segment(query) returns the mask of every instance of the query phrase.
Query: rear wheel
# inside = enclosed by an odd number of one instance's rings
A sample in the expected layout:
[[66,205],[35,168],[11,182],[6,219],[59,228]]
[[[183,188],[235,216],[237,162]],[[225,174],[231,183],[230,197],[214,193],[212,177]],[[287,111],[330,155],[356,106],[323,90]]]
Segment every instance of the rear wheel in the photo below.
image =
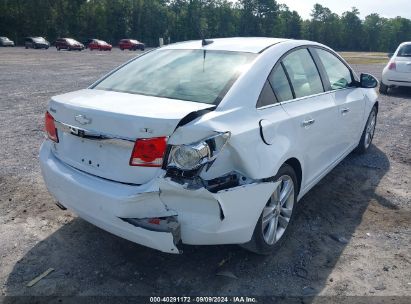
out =
[[377,108],[374,106],[369,115],[366,125],[364,129],[359,143],[356,149],[356,152],[362,154],[366,152],[370,146],[372,142],[374,136],[377,119]]
[[292,167],[285,163],[279,170],[274,180],[279,183],[264,208],[256,225],[251,241],[241,246],[248,250],[249,250],[258,254],[267,255],[276,252],[282,245],[286,239],[289,233],[289,227],[293,221],[295,212],[294,212],[297,201],[298,190],[297,177]]
[[382,94],[387,94],[388,92],[388,86],[386,85],[382,82],[381,81],[379,88],[379,92]]

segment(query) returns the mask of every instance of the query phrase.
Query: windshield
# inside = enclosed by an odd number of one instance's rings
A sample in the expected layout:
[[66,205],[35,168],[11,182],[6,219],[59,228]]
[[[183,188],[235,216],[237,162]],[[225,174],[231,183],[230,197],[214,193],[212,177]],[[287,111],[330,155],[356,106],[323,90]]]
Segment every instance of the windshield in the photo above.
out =
[[5,37],[0,37],[0,40],[5,41],[10,41],[9,38]]
[[211,104],[217,104],[222,98],[240,74],[247,64],[258,55],[249,53],[199,50],[158,50],[146,54],[131,62],[96,85],[95,89],[123,92],[197,102]]
[[411,45],[405,45],[401,47],[397,55],[399,57],[411,57]]

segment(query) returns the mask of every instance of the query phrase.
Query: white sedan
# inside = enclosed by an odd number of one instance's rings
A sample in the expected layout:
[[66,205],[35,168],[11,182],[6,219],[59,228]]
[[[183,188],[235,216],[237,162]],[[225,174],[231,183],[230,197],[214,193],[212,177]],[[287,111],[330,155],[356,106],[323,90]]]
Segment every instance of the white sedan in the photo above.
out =
[[373,76],[364,73],[359,77],[341,57],[328,47],[314,42],[268,38],[227,38],[173,44],[144,54],[118,68],[87,89],[53,97],[44,118],[47,137],[40,150],[41,169],[47,186],[61,208],[69,208],[91,223],[125,239],[169,253],[179,253],[179,243],[200,245],[223,244],[238,244],[261,255],[273,252],[285,241],[299,200],[347,155],[354,150],[365,153],[373,138],[378,110],[377,95],[374,89],[379,83]]
[[384,68],[380,85],[379,89],[380,93],[387,94],[389,88],[394,86],[401,87],[411,87],[411,42],[405,42],[400,45],[392,56],[386,67]]

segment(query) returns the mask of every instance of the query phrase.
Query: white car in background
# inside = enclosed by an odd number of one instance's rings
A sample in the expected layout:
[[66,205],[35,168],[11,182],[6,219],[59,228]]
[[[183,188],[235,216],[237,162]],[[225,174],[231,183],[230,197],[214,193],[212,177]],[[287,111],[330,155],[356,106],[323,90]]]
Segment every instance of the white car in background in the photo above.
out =
[[86,220],[114,234],[134,242],[169,253],[179,253],[178,243],[201,245],[222,244],[239,244],[262,255],[273,252],[284,242],[293,221],[297,202],[322,178],[353,150],[364,152],[369,148],[374,134],[378,109],[376,87],[379,81],[367,74],[357,75],[341,57],[328,47],[314,42],[268,38],[227,38],[174,44],[143,54],[112,72],[87,89],[52,97],[45,118],[45,127],[48,137],[40,149],[41,168],[47,186],[62,208],[68,207]]
[[389,88],[394,86],[403,87],[411,87],[411,42],[405,42],[400,45],[392,56],[386,67],[384,68],[380,85],[379,89],[380,93],[387,94]]

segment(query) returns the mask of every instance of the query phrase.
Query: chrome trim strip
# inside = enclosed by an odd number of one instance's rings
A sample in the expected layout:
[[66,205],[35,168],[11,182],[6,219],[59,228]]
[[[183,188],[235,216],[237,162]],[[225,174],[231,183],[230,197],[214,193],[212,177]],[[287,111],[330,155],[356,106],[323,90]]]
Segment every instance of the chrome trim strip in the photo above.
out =
[[137,139],[125,138],[105,133],[103,133],[76,127],[57,121],[55,121],[55,125],[57,130],[77,137],[84,139],[95,141],[100,141],[106,143],[118,145],[128,147],[133,147],[136,140]]
[[261,110],[273,107],[290,103],[306,99],[323,95],[336,92],[339,91],[351,89],[355,89],[358,87],[347,87],[345,88],[337,89],[319,93],[317,94],[310,95],[297,98],[281,102],[278,102],[274,104],[268,105],[258,108],[257,109],[257,110]]

